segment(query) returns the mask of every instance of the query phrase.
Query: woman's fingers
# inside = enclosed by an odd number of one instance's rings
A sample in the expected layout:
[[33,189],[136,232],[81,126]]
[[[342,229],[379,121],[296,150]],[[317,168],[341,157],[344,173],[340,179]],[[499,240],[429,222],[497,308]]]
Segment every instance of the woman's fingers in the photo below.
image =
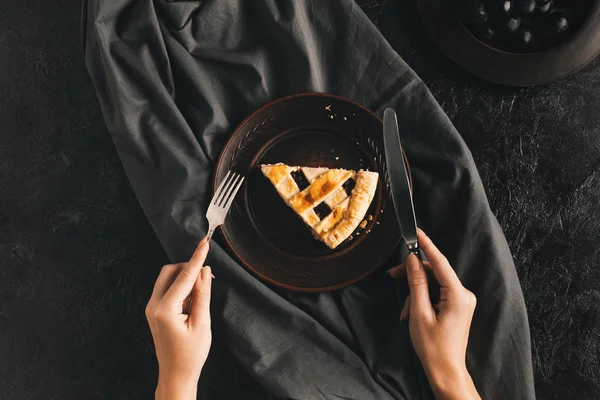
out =
[[202,270],[192,289],[192,305],[190,314],[191,322],[196,325],[203,324],[210,326],[211,322],[210,313],[210,305],[211,295],[212,277],[211,268],[207,266],[201,269]]
[[419,244],[423,252],[429,261],[431,265],[434,275],[441,286],[452,287],[462,286],[462,285],[458,277],[446,258],[437,248],[428,236],[419,228],[418,233]]
[[203,266],[207,256],[209,248],[209,240],[205,236],[199,243],[188,263],[191,264]]
[[178,276],[163,297],[163,301],[169,305],[181,309],[182,304],[193,288],[195,283],[199,276],[209,250],[209,244],[205,237],[199,244],[189,262],[185,264]]
[[[391,277],[395,279],[406,276],[406,263],[403,263],[399,265],[394,267],[393,267],[386,272],[391,276]],[[428,261],[424,261],[423,265],[427,271],[431,271],[431,265]]]
[[171,264],[163,266],[157,279],[154,286],[153,292],[151,297],[151,301],[155,301],[157,302],[161,300],[172,284],[183,267],[184,265],[182,262],[177,264]]
[[407,277],[411,295],[410,308],[411,315],[419,315],[427,318],[433,316],[433,310],[429,294],[427,275],[421,261],[413,254],[409,254],[406,264],[407,264]]
[[408,319],[408,318],[410,314],[410,293],[405,300],[400,316],[400,320],[403,320]]

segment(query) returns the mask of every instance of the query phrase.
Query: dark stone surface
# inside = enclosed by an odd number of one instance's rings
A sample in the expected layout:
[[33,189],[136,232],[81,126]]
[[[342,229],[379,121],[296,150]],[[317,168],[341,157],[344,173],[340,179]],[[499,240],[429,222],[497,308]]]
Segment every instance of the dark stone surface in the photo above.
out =
[[[0,399],[128,399],[151,398],[157,373],[151,339],[142,313],[158,270],[167,260],[131,190],[106,129],[80,53],[79,40],[79,2],[72,0],[0,2]],[[571,77],[542,88],[509,89],[488,84],[463,73],[442,56],[426,36],[410,0],[358,1],[404,59],[421,75],[472,149],[493,209],[504,229],[515,258],[529,311],[538,397],[542,399],[600,399],[600,143],[600,69],[597,61]],[[264,399],[264,395],[217,340],[199,385],[202,399]]]

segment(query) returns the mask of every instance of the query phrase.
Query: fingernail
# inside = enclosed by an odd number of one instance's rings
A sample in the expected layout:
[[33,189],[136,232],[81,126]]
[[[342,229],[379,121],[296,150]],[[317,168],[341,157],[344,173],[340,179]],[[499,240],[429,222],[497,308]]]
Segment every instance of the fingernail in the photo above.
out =
[[214,275],[214,274],[211,273],[211,275],[212,279],[216,279]]
[[412,257],[414,258],[411,263],[410,261],[408,264],[410,264],[410,268],[412,272],[418,272],[421,268],[421,263],[418,259],[414,254],[410,254],[408,258]]
[[392,271],[394,267],[391,268],[386,271],[386,275],[387,274],[391,276],[391,271]]
[[204,266],[202,269],[203,279],[206,278],[208,278],[208,275],[213,276],[212,271],[210,267],[211,266]]

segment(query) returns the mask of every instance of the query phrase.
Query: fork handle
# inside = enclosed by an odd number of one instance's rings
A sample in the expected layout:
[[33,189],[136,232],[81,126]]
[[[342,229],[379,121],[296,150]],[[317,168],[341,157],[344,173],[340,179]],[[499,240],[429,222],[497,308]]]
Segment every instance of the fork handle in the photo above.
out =
[[209,229],[206,238],[207,236],[207,240],[210,241],[212,237],[215,230],[213,227],[209,227]]

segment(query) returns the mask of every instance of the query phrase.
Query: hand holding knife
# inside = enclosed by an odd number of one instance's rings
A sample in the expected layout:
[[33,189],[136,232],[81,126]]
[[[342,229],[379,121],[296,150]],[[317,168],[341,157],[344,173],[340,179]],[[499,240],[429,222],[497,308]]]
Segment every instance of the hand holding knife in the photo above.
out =
[[[430,384],[436,398],[442,398],[444,390],[436,386],[436,381],[457,382],[462,380],[464,384],[453,384],[452,391],[456,398],[481,400],[464,362],[468,340],[468,334],[476,303],[475,295],[463,287],[454,270],[427,236],[421,233],[425,252],[430,255],[432,263],[425,263],[434,275],[433,279],[428,278],[419,241],[411,189],[406,166],[404,161],[396,114],[394,110],[387,108],[384,113],[384,143],[388,182],[398,221],[409,252],[417,256],[418,260],[409,258],[405,266],[411,294],[406,298],[400,298],[403,291],[398,290],[399,304],[402,310],[400,320],[409,318],[409,332],[414,349],[424,368]],[[449,369],[460,372],[450,375],[462,376],[462,379],[444,377]],[[445,301],[439,303],[440,283],[444,288],[446,295]],[[456,365],[448,369],[447,365]],[[422,381],[422,387],[427,386]]]
[[[400,227],[402,236],[407,246],[409,252],[416,256],[423,268],[423,261],[427,261],[423,254],[419,245],[418,232],[410,183],[406,166],[404,162],[403,153],[396,114],[393,109],[387,108],[384,113],[384,144],[387,170],[388,182],[396,214]],[[439,284],[433,279],[429,281],[430,293],[433,302],[439,301]],[[402,308],[404,300],[401,296],[402,291],[398,290],[398,302]],[[399,280],[397,285],[402,285]]]

